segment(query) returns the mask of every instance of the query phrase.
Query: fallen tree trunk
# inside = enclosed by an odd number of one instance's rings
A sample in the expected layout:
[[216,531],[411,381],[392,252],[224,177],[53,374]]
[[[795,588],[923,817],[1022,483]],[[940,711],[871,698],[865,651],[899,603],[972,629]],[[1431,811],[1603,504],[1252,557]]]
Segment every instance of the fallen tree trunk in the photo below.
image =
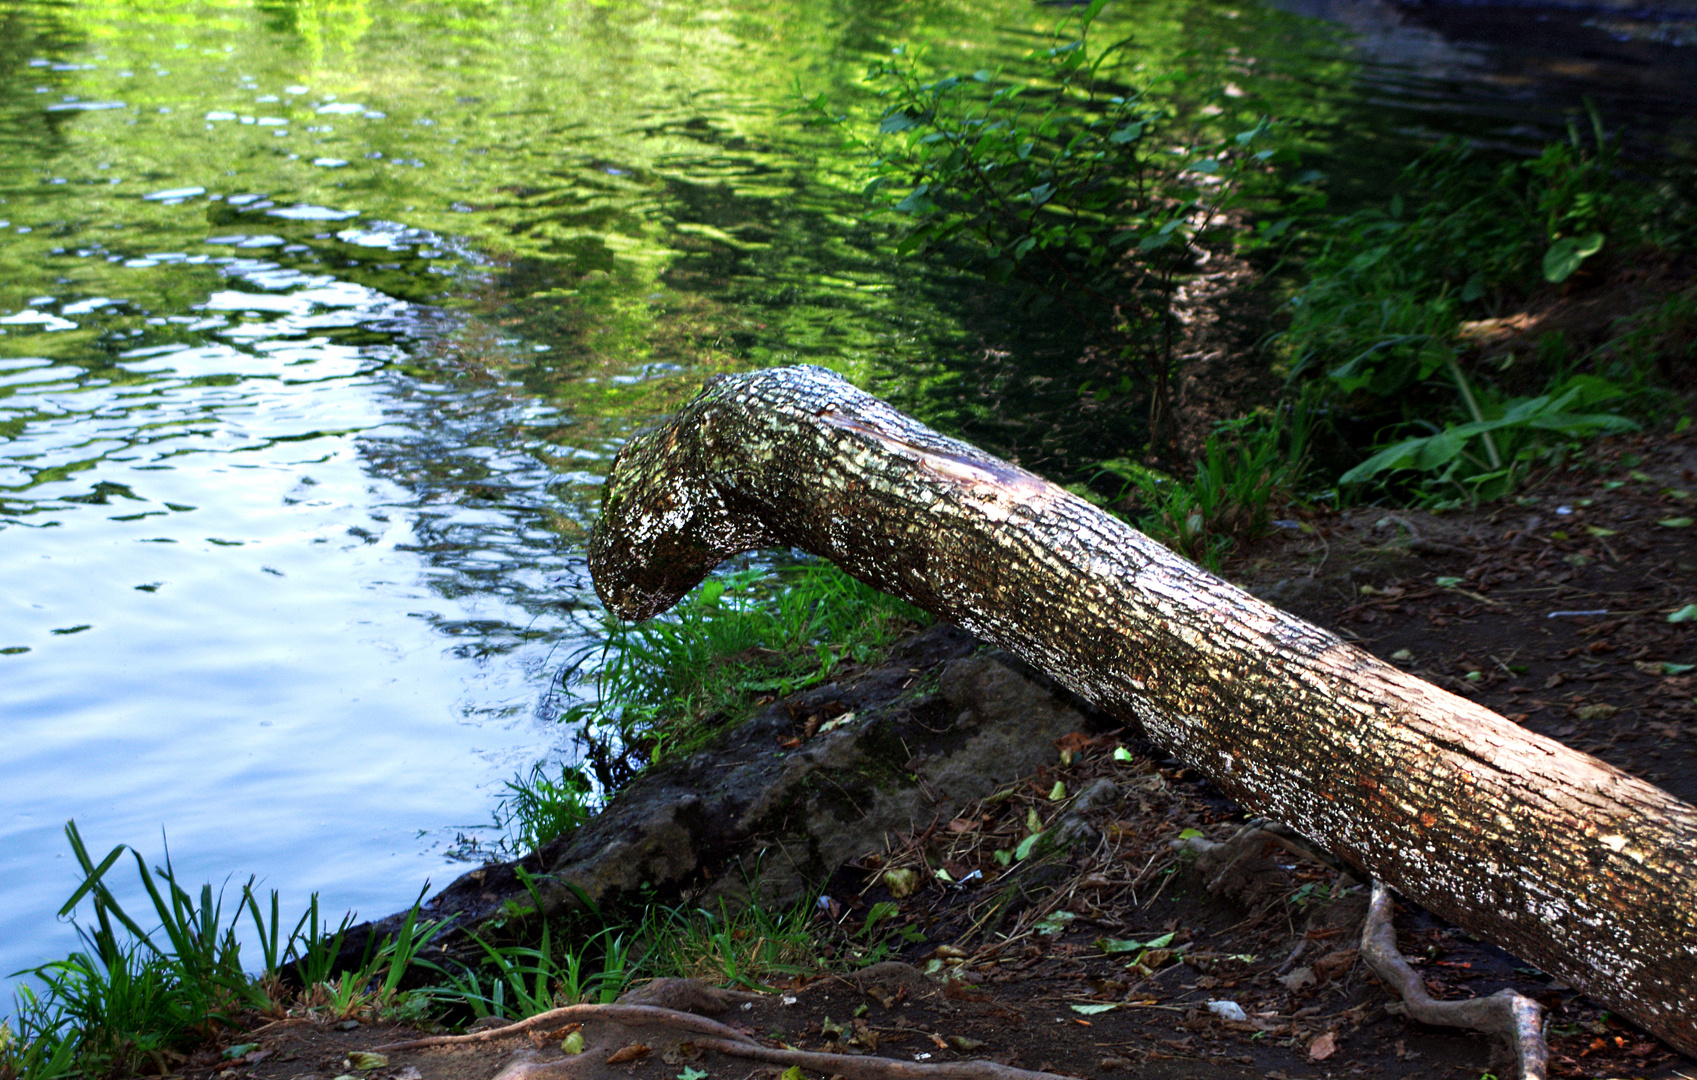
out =
[[1697,807],[1417,678],[1222,581],[1060,488],[964,443],[941,436],[820,368],[785,368],[719,379],[661,428],[631,441],[616,460],[589,550],[594,580],[608,608],[631,620],[662,613],[732,554],[764,547],[797,547],[832,560],[849,573],[1020,655],[1107,711],[1135,722],[1252,812],[1276,819],[1438,914],[1570,983],[1688,1054],[1697,1045]]

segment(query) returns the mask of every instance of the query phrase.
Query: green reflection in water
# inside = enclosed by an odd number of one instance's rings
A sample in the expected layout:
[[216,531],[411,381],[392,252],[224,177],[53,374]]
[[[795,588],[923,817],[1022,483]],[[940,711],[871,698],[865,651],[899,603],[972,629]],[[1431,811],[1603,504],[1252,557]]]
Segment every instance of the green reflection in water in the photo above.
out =
[[[937,267],[896,262],[885,223],[865,221],[858,168],[828,133],[807,130],[786,113],[798,88],[864,106],[857,78],[869,57],[902,42],[929,42],[939,65],[1009,66],[1049,38],[1062,12],[1013,0],[919,5],[835,0],[757,0],[747,3],[374,3],[367,0],[267,0],[257,3],[143,2],[5,5],[0,74],[7,242],[0,249],[0,307],[19,312],[35,297],[123,296],[126,304],[62,332],[0,339],[0,350],[98,366],[119,339],[125,348],[185,338],[145,319],[186,314],[218,285],[216,270],[140,273],[123,263],[157,252],[205,251],[208,237],[270,237],[301,248],[293,257],[403,300],[447,306],[464,316],[433,351],[453,367],[499,370],[567,406],[584,446],[682,400],[712,371],[797,361],[826,364],[934,421],[1046,470],[1064,472],[1137,440],[1133,412],[1078,421],[1079,335],[1060,320],[1032,325],[1009,315],[1008,297]],[[1266,113],[1302,117],[1310,142],[1338,122],[1350,66],[1315,56],[1316,26],[1251,4],[1151,0],[1111,10],[1103,29],[1135,38],[1136,74],[1181,112],[1227,127]],[[337,234],[389,222],[420,230],[418,242],[373,252]],[[348,222],[276,216],[300,206],[360,213]]]

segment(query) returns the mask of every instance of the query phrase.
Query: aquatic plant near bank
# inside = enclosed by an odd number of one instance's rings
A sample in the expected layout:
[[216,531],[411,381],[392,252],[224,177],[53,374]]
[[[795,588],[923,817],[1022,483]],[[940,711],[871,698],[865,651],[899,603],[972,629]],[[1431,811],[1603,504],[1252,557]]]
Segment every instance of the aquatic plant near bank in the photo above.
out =
[[557,780],[553,777],[544,762],[537,762],[529,771],[504,782],[504,791],[498,795],[494,815],[496,828],[505,834],[500,842],[502,849],[514,855],[521,855],[538,849],[547,843],[574,830],[592,816],[597,806],[593,784],[580,769],[561,763]]
[[[320,920],[317,894],[285,938],[277,892],[263,906],[250,879],[233,908],[226,912],[223,893],[203,883],[197,896],[181,886],[170,860],[150,869],[140,853],[119,844],[96,865],[73,820],[64,830],[84,879],[59,912],[71,920],[85,897],[93,907],[93,926],[73,922],[85,948],[15,976],[33,976],[17,988],[13,1012],[17,1030],[0,1033],[0,1079],[49,1080],[63,1076],[130,1075],[145,1066],[169,1074],[187,1050],[213,1040],[243,1012],[280,1016],[293,1009],[339,1017],[366,1016],[404,1009],[409,999],[399,986],[437,930],[420,919],[416,902],[395,937],[371,943],[357,968],[336,973],[335,963],[353,916],[348,915],[334,932]],[[159,924],[147,931],[119,902],[105,879],[128,852]],[[244,919],[252,922],[262,965],[256,973],[245,968],[238,931]]]
[[648,763],[691,752],[728,725],[744,717],[757,700],[791,693],[829,679],[844,663],[865,663],[880,655],[904,630],[930,621],[920,610],[859,583],[829,563],[808,561],[774,569],[748,568],[712,578],[665,616],[634,625],[609,616],[602,626],[602,641],[580,654],[562,678],[569,683],[592,661],[594,674],[581,682],[594,699],[567,711],[562,721],[579,726],[595,776],[605,789],[615,788]]

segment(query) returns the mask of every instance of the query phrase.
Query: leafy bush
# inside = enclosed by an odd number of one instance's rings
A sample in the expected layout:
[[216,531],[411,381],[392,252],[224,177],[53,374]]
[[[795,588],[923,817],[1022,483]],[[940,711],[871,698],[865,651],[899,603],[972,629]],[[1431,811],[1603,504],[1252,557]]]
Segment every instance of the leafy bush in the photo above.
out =
[[1101,471],[1124,482],[1120,496],[1133,504],[1131,511],[1141,531],[1199,564],[1218,571],[1221,558],[1238,543],[1265,534],[1277,499],[1290,497],[1299,486],[1307,469],[1312,416],[1308,401],[1299,399],[1291,409],[1266,417],[1253,415],[1222,424],[1209,436],[1191,479],[1186,481],[1132,461],[1118,459],[1102,462]]
[[1387,485],[1439,506],[1493,499],[1507,494],[1533,461],[1558,459],[1586,437],[1635,428],[1633,421],[1592,408],[1608,401],[1610,411],[1651,397],[1652,374],[1669,363],[1659,355],[1661,317],[1640,319],[1617,340],[1575,359],[1561,334],[1547,335],[1536,350],[1492,366],[1468,361],[1462,322],[1500,314],[1540,290],[1569,281],[1599,252],[1681,241],[1668,193],[1625,175],[1593,109],[1589,141],[1575,128],[1535,158],[1495,161],[1453,140],[1437,147],[1409,166],[1387,206],[1364,209],[1303,234],[1298,244],[1309,244],[1308,279],[1287,305],[1292,321],[1281,337],[1292,382],[1311,381],[1325,388],[1340,414],[1372,433],[1373,450],[1342,474],[1339,484],[1357,491]]
[[1321,226],[1306,238],[1319,248],[1307,261],[1308,282],[1288,303],[1293,322],[1283,338],[1297,375],[1313,367],[1324,371],[1346,393],[1364,390],[1379,398],[1395,395],[1446,366],[1445,349],[1464,313],[1489,314],[1546,282],[1561,283],[1610,241],[1622,247],[1643,232],[1644,206],[1625,196],[1612,147],[1593,112],[1593,145],[1588,149],[1575,128],[1567,142],[1551,143],[1539,157],[1494,163],[1458,141],[1446,141],[1408,166],[1387,207],[1370,207]]

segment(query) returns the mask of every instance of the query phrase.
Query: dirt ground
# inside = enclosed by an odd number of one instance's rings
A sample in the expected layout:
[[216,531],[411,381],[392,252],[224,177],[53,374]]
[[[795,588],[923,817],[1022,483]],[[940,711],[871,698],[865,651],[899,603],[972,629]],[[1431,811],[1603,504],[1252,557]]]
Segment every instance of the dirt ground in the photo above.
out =
[[[917,835],[886,838],[830,881],[817,918],[820,938],[846,971],[881,960],[870,976],[798,979],[719,1017],[768,1046],[936,1063],[977,1059],[1067,1075],[1184,1078],[1481,1077],[1508,1073],[1485,1038],[1411,1023],[1355,954],[1367,888],[1333,867],[1273,848],[1228,876],[1174,846],[1188,836],[1225,841],[1245,819],[1199,775],[1125,733],[1100,728],[1061,740],[1062,762]],[[1276,603],[1524,724],[1697,802],[1697,619],[1668,621],[1697,600],[1697,439],[1617,439],[1589,453],[1586,466],[1546,477],[1512,502],[1475,511],[1437,514],[1367,510],[1284,522],[1273,535],[1241,552],[1226,573]],[[271,1023],[255,1017],[249,1030],[187,1062],[183,1074],[227,1080],[489,1080],[520,1053],[561,1063],[562,1077],[729,1080],[778,1075],[784,1068],[704,1049],[687,1030],[584,1022],[585,1052],[562,1055],[567,1023],[462,1046],[391,1052],[381,1064],[348,1055],[418,1034],[390,1025],[303,1018]],[[1672,1052],[1541,972],[1408,904],[1397,915],[1398,944],[1438,998],[1485,995],[1510,985],[1547,1006],[1553,1076],[1599,1078],[1697,1078],[1697,1062]],[[1033,824],[1072,831],[1076,843],[1048,857],[1010,858]],[[232,1061],[219,1055],[226,1045],[258,1044]]]

